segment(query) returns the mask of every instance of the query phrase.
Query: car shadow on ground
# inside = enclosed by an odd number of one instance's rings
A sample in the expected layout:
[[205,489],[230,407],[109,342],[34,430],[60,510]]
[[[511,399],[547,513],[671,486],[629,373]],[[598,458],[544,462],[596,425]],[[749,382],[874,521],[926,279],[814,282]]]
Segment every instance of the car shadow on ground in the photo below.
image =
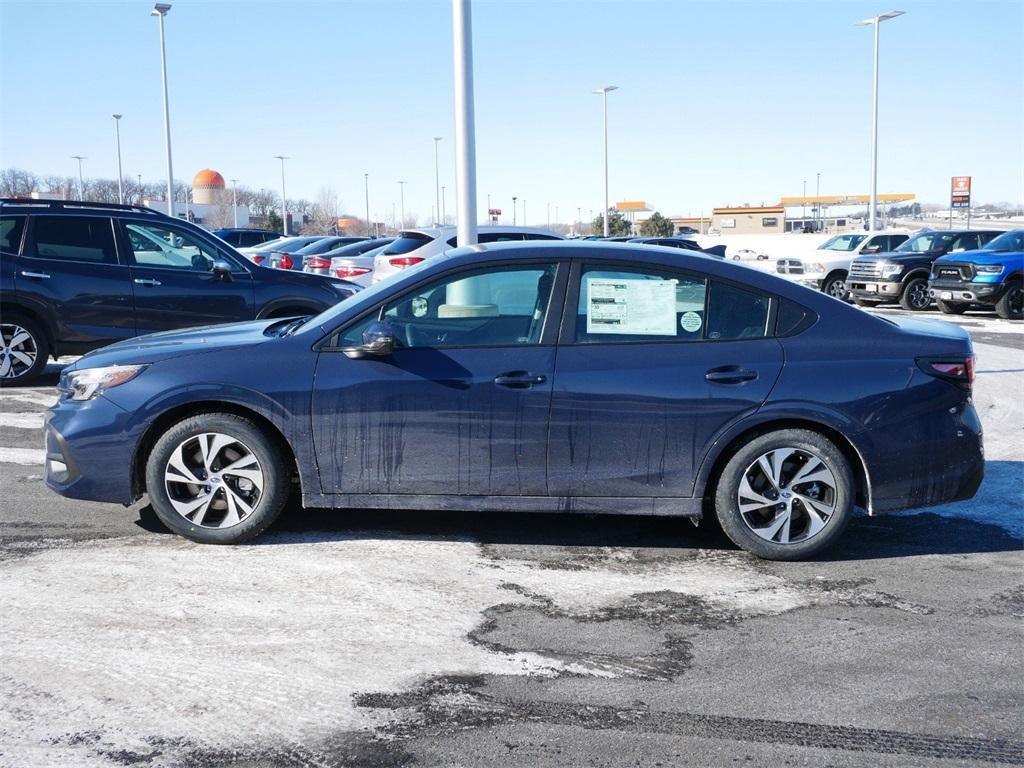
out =
[[[685,518],[555,513],[501,513],[465,511],[419,511],[376,509],[331,510],[302,508],[298,503],[290,503],[273,527],[256,542],[261,545],[288,544],[356,538],[364,539],[419,538],[432,540],[473,541],[483,544],[570,547],[608,547],[689,550],[737,550],[714,521],[706,518],[698,528]],[[925,511],[873,517],[858,514],[835,546],[815,559],[822,561],[850,561],[941,554],[966,554],[1022,550],[1024,541],[997,524]],[[1024,462],[986,461],[986,482],[995,493],[1024,477]],[[147,504],[140,509],[139,526],[152,533],[169,533]],[[985,505],[986,485],[971,503]]]

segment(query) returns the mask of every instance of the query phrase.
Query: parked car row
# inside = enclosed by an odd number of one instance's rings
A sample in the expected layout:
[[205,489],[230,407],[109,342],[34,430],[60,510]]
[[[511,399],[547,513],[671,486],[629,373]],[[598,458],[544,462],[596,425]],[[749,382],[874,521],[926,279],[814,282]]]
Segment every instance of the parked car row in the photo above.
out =
[[1024,320],[1024,228],[1005,232],[990,240],[981,249],[950,254],[939,258],[933,263],[928,283],[929,295],[944,314],[960,314],[973,307],[994,309],[998,316],[1005,319]]
[[851,264],[858,256],[892,251],[908,239],[908,235],[904,233],[877,232],[871,235],[860,233],[843,233],[830,238],[816,249],[811,257],[805,258],[795,257],[781,258],[776,261],[776,272],[800,283],[819,290],[838,299],[845,300],[849,298],[847,282]]

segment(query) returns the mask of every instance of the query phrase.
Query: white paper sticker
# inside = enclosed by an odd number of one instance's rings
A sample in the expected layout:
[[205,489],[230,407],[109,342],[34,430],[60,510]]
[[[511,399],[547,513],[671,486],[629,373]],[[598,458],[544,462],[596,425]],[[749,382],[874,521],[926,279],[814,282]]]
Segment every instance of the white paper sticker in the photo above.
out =
[[699,331],[702,325],[702,321],[699,315],[695,312],[690,311],[683,314],[680,319],[680,325],[686,332],[693,333]]
[[675,336],[677,280],[613,279],[612,278],[587,278],[587,334],[618,334]]

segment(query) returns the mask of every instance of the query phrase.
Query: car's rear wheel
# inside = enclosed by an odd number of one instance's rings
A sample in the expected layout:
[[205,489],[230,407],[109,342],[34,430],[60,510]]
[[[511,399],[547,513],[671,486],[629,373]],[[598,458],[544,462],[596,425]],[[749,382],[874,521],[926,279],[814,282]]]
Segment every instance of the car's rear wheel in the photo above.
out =
[[251,420],[234,414],[208,413],[190,417],[176,424],[157,440],[148,459],[146,471],[147,488],[153,509],[162,522],[174,532],[201,543],[230,544],[254,538],[274,522],[287,500],[290,488],[289,468],[283,452],[276,442]]
[[40,325],[31,317],[19,312],[10,312],[5,314],[0,322],[0,386],[18,386],[28,384],[43,372],[50,354],[49,343]]
[[923,277],[912,278],[904,287],[899,298],[900,306],[904,309],[912,311],[922,311],[928,308],[932,300],[928,294],[927,279]]
[[863,299],[859,298],[855,298],[854,300],[857,306],[868,308],[877,307],[882,303],[880,301]]
[[970,306],[966,303],[957,303],[936,299],[936,304],[940,311],[945,314],[958,315],[964,314]]
[[838,275],[830,276],[822,287],[822,291],[832,297],[843,301],[847,301],[848,291],[846,285],[846,280],[844,275],[840,274]]
[[741,447],[729,460],[723,470],[716,489],[715,503],[716,515],[724,532],[739,547],[760,557],[775,560],[796,560],[813,556],[834,543],[851,517],[854,501],[853,477],[848,461],[834,443],[819,433],[801,429],[786,429],[756,437]]
[[995,308],[998,316],[1003,319],[1024,319],[1024,281],[1017,280],[1010,285],[996,304]]

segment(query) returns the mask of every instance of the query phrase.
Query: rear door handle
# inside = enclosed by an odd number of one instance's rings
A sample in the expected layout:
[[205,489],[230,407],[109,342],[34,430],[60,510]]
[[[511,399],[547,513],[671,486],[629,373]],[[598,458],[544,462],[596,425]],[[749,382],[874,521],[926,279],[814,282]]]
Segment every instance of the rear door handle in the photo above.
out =
[[20,275],[24,277],[30,278],[41,279],[50,279],[50,275],[46,273],[30,271],[20,271]]
[[536,375],[525,372],[520,372],[516,371],[499,375],[494,378],[495,385],[513,388],[528,388],[546,382],[546,377],[543,375]]
[[133,281],[135,284],[154,287],[162,285],[160,284],[162,283],[158,280],[150,278],[135,278]]
[[708,382],[723,384],[737,384],[758,379],[758,374],[755,370],[746,369],[735,366],[725,366],[727,367],[713,369],[706,372],[705,377]]

